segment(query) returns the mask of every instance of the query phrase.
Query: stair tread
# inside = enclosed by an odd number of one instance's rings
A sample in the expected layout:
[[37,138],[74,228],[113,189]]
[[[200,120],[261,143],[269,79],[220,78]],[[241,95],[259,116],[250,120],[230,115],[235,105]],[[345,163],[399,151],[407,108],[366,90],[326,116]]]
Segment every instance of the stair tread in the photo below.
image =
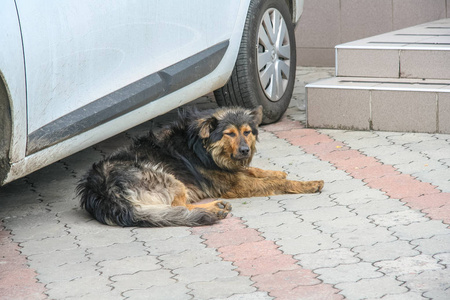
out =
[[348,89],[357,89],[380,90],[389,90],[412,91],[439,92],[446,93],[450,93],[450,80],[420,79],[392,78],[380,78],[358,77],[331,77],[306,85],[306,88],[325,88]]
[[336,49],[381,49],[389,50],[393,49],[414,50],[439,50],[450,51],[450,18],[448,18],[422,24],[415,26],[370,37],[350,42],[336,46]]

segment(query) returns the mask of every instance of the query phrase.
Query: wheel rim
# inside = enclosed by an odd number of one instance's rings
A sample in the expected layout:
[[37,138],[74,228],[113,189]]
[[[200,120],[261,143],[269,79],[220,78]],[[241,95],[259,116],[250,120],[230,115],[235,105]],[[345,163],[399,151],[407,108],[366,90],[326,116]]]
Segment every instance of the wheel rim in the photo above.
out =
[[290,69],[290,59],[291,55],[289,34],[287,28],[286,23],[282,15],[277,9],[271,8],[266,11],[263,16],[259,28],[257,47],[257,60],[259,79],[261,86],[269,100],[274,101],[278,101],[283,96],[288,84]]

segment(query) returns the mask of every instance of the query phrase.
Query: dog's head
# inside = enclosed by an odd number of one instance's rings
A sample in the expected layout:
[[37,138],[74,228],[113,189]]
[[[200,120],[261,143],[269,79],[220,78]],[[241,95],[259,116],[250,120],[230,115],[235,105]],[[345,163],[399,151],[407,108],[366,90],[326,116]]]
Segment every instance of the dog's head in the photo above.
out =
[[262,120],[262,107],[260,106],[254,110],[250,110],[242,108],[221,108],[214,111],[211,115],[201,118],[197,121],[198,135],[202,139],[203,145],[217,166],[224,169],[235,170],[249,165],[256,150],[256,143],[258,136],[258,126]]

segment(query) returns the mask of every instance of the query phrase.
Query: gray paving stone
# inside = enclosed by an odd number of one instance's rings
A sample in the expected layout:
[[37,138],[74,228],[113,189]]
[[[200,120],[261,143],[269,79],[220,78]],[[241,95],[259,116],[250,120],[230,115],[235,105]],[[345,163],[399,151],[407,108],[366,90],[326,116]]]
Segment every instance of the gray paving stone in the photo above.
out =
[[42,224],[35,226],[29,226],[31,227],[18,230],[14,230],[13,235],[14,233],[14,240],[17,242],[23,242],[31,240],[41,240],[47,238],[56,238],[65,236],[68,234],[67,229],[62,223],[53,222],[46,224]]
[[385,155],[378,155],[377,157],[383,164],[392,165],[393,165],[395,168],[397,164],[408,164],[412,162],[419,161],[423,160],[423,155],[405,148],[404,147],[402,151],[398,151],[394,153],[390,153]]
[[96,233],[87,234],[83,235],[77,235],[76,239],[78,244],[83,248],[89,248],[102,247],[111,245],[119,243],[132,243],[135,239],[130,229],[124,228],[120,228],[122,230],[118,230],[119,228],[111,227]]
[[353,204],[348,207],[352,209],[352,213],[356,213],[357,215],[364,216],[370,216],[374,215],[385,214],[393,212],[406,211],[410,209],[404,203],[395,199],[388,199],[384,200],[371,201],[367,203],[361,204]]
[[339,244],[336,243],[336,239],[327,234],[316,234],[318,235],[302,236],[294,239],[292,238],[288,238],[275,242],[280,246],[280,250],[287,254],[294,255],[301,253],[313,253],[320,250],[325,250],[338,248]]
[[313,210],[317,208],[322,207],[336,206],[336,204],[328,194],[322,193],[320,194],[308,194],[302,195],[297,199],[282,200],[280,202],[285,209],[289,211],[295,212],[307,210]]
[[232,213],[236,216],[258,216],[272,213],[283,212],[284,210],[279,203],[275,201],[271,201],[266,197],[259,197],[255,198],[247,198],[240,203],[236,203],[232,202],[233,209]]
[[239,277],[221,278],[213,281],[207,282],[195,282],[188,285],[188,288],[192,289],[191,293],[195,299],[215,299],[226,298],[231,296],[235,294],[245,294],[254,292],[257,289],[251,285],[254,283],[247,277],[243,276],[237,276]]
[[245,224],[250,227],[254,228],[275,227],[279,226],[283,224],[297,224],[303,221],[297,215],[292,212],[280,212],[278,213],[267,213],[262,215],[256,216],[245,216]]
[[274,299],[274,298],[267,295],[267,293],[263,292],[252,292],[254,293],[240,294],[235,294],[229,297],[225,298],[216,298],[215,300],[260,300],[267,300]]
[[132,274],[117,275],[110,277],[111,282],[112,281],[111,285],[119,291],[122,292],[139,289],[141,290],[149,288],[155,286],[165,286],[170,285],[176,283],[176,279],[173,279],[174,275],[169,270],[159,269],[161,270],[147,271],[140,271],[136,273]]
[[315,222],[327,220],[332,220],[338,218],[347,218],[356,216],[356,213],[351,212],[349,208],[342,206],[334,206],[330,207],[319,207],[313,210],[303,211],[298,211],[297,213],[301,218],[307,222]]
[[397,276],[407,274],[417,274],[423,272],[427,270],[437,270],[445,268],[440,264],[432,256],[428,255],[421,254],[416,256],[410,257],[400,257],[395,260],[386,261],[382,261],[374,263],[374,265],[380,268],[380,271],[389,276]]
[[372,298],[379,299],[386,295],[393,295],[398,294],[405,293],[409,290],[406,287],[402,286],[402,282],[397,281],[393,278],[384,276],[379,278],[362,279],[356,282],[350,282],[340,283],[334,286],[342,291],[339,293],[343,295],[348,299],[354,300]]
[[366,187],[365,188],[366,183],[358,179],[355,179],[351,178],[353,179],[344,180],[340,180],[330,183],[327,184],[327,187],[326,192],[330,194],[343,193],[347,193],[353,191],[359,191],[365,189]]
[[[423,297],[422,297],[421,293],[417,293],[413,292],[410,291],[405,293],[399,294],[386,295],[381,298],[384,300],[423,300],[427,298]],[[379,300],[379,298],[369,298],[366,300]]]
[[71,263],[65,264],[61,266],[54,267],[40,268],[37,277],[40,282],[47,283],[65,281],[71,281],[77,278],[90,277],[98,276],[100,274],[96,270],[95,262],[89,261],[85,261],[87,262]]
[[93,276],[89,277],[77,278],[70,281],[63,281],[59,282],[51,283],[47,285],[47,293],[50,299],[66,299],[71,297],[78,298],[85,296],[91,295],[100,297],[102,295],[109,295],[113,288],[108,284],[112,283],[106,278],[98,276]]
[[235,268],[231,262],[225,261],[213,261],[215,262],[205,263],[199,264],[193,267],[183,267],[173,270],[173,273],[177,275],[173,278],[180,282],[188,284],[190,283],[197,282],[210,281],[225,278],[237,277],[238,272],[233,270]]
[[31,240],[20,243],[21,248],[21,253],[25,255],[29,255],[47,253],[60,250],[69,250],[78,248],[78,244],[77,246],[75,238],[76,237],[67,235],[65,236],[57,237],[53,237],[40,240]]
[[358,257],[367,262],[375,262],[383,260],[394,260],[400,257],[404,257],[415,256],[421,253],[413,248],[416,248],[411,245],[406,241],[402,241],[398,241],[388,242],[380,242],[373,245],[363,246],[359,246],[352,249],[352,251],[356,252]]
[[274,241],[276,241],[288,238],[296,238],[300,236],[307,236],[316,235],[320,233],[320,232],[316,230],[316,226],[306,222],[299,220],[299,223],[292,223],[284,224],[274,227],[263,227],[258,229],[262,234],[265,238]]
[[177,237],[173,237],[166,240],[145,242],[145,246],[147,247],[147,251],[152,255],[177,254],[183,252],[187,249],[196,250],[201,250],[207,247],[203,244],[202,245],[203,240],[199,236],[191,235],[192,236]]
[[395,168],[399,171],[403,173],[410,174],[414,174],[420,172],[428,172],[437,168],[440,168],[443,164],[435,160],[432,160],[425,156],[423,156],[422,159],[408,163],[401,164],[397,163],[395,164]]
[[388,197],[382,192],[378,190],[365,187],[360,189],[354,190],[349,192],[337,193],[331,195],[334,197],[334,202],[339,203],[337,204],[344,205],[359,204],[388,199]]
[[369,263],[362,262],[358,263],[350,264],[345,264],[339,265],[333,268],[322,268],[314,269],[315,273],[319,274],[318,278],[322,280],[326,283],[333,284],[348,282],[356,282],[362,279],[379,278],[383,276],[383,273],[379,272],[376,267]]
[[140,290],[130,290],[123,293],[123,296],[133,300],[146,300],[150,299],[155,300],[187,300],[192,299],[192,296],[188,294],[191,291],[185,285],[180,283],[172,284],[165,286],[154,286],[144,290],[138,289]]
[[88,248],[86,250],[90,259],[94,261],[115,260],[119,260],[128,257],[143,256],[148,254],[147,248],[143,246],[141,242],[130,242],[132,243],[119,244],[115,244],[102,247]]
[[4,226],[8,228],[12,228],[12,232],[14,235],[17,230],[18,234],[20,231],[25,230],[26,231],[33,227],[41,226],[46,225],[56,225],[59,223],[56,214],[50,213],[48,211],[45,213],[43,213],[14,218],[7,218],[3,220]]
[[336,248],[338,249],[324,250],[320,250],[314,253],[304,254],[295,255],[294,258],[298,260],[301,266],[307,269],[311,269],[315,272],[317,268],[333,268],[339,265],[344,264],[354,264],[359,262],[361,260],[355,256],[356,254],[347,248]]
[[390,227],[389,230],[393,232],[398,238],[405,240],[410,240],[424,238],[428,238],[434,235],[445,234],[449,234],[450,230],[448,229],[447,225],[443,224],[442,221],[436,220],[429,220],[431,221],[412,223],[408,225],[399,225]]
[[438,299],[447,300],[450,288],[450,284],[448,280],[443,280],[445,277],[446,279],[450,278],[450,269],[447,268],[443,269],[434,269],[426,270],[418,274],[416,273],[405,274],[398,276],[398,280],[406,281],[406,285],[411,291],[416,292],[421,292],[425,297],[429,297],[433,299]]
[[360,230],[364,229],[369,230],[375,227],[375,225],[369,222],[367,218],[360,216],[352,216],[350,217],[342,217],[336,218],[332,220],[323,220],[315,222],[314,221],[314,225],[317,225],[319,230],[325,233],[333,234],[337,232],[351,232],[356,230]]
[[149,271],[161,269],[161,265],[159,260],[155,256],[145,255],[144,256],[128,257],[118,260],[108,260],[99,262],[97,265],[98,266],[97,271],[103,275],[108,277],[116,275],[133,274],[140,271]]
[[134,236],[137,240],[137,241],[150,242],[155,240],[159,241],[160,240],[167,240],[171,238],[179,238],[189,236],[191,233],[188,228],[184,227],[163,227],[161,228],[136,228],[132,229]]
[[450,264],[450,252],[446,253],[435,254],[433,257],[439,260],[439,263],[447,266],[447,268]]
[[161,261],[162,266],[167,269],[190,268],[197,266],[197,265],[221,261],[221,257],[218,257],[218,253],[215,249],[211,248],[203,248],[205,249],[195,250],[188,249],[181,253],[161,255],[157,258]]
[[353,247],[367,245],[373,245],[379,242],[388,242],[397,240],[397,238],[390,232],[384,228],[380,227],[376,227],[369,229],[360,229],[350,232],[338,232],[333,234],[333,238],[337,238],[337,243],[344,247]]
[[432,255],[442,253],[450,253],[450,235],[446,234],[448,235],[436,235],[430,238],[426,239],[422,239],[412,240],[410,243],[414,245],[419,245],[416,249],[423,253],[423,254]]
[[403,225],[408,225],[412,223],[421,222],[425,222],[429,220],[423,213],[411,209],[409,210],[399,211],[386,214],[382,214],[372,215],[367,218],[373,220],[373,222],[379,226],[387,227]]
[[72,264],[84,262],[88,261],[88,258],[85,249],[79,248],[74,248],[76,249],[56,251],[28,256],[27,258],[30,266],[35,269],[37,269],[61,266],[65,264]]

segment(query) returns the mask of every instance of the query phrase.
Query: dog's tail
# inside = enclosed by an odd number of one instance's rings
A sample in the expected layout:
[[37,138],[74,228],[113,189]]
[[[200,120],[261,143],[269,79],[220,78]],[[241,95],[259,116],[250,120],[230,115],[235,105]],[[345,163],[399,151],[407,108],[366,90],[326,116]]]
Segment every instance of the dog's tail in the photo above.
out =
[[219,218],[213,213],[209,211],[201,209],[188,210],[185,206],[173,206],[161,204],[143,205],[133,201],[133,197],[122,192],[122,187],[116,182],[112,185],[100,164],[95,164],[88,174],[82,179],[77,187],[77,192],[80,198],[81,206],[87,210],[96,220],[104,224],[126,227],[154,227],[177,226],[188,226],[190,227],[215,224]]

